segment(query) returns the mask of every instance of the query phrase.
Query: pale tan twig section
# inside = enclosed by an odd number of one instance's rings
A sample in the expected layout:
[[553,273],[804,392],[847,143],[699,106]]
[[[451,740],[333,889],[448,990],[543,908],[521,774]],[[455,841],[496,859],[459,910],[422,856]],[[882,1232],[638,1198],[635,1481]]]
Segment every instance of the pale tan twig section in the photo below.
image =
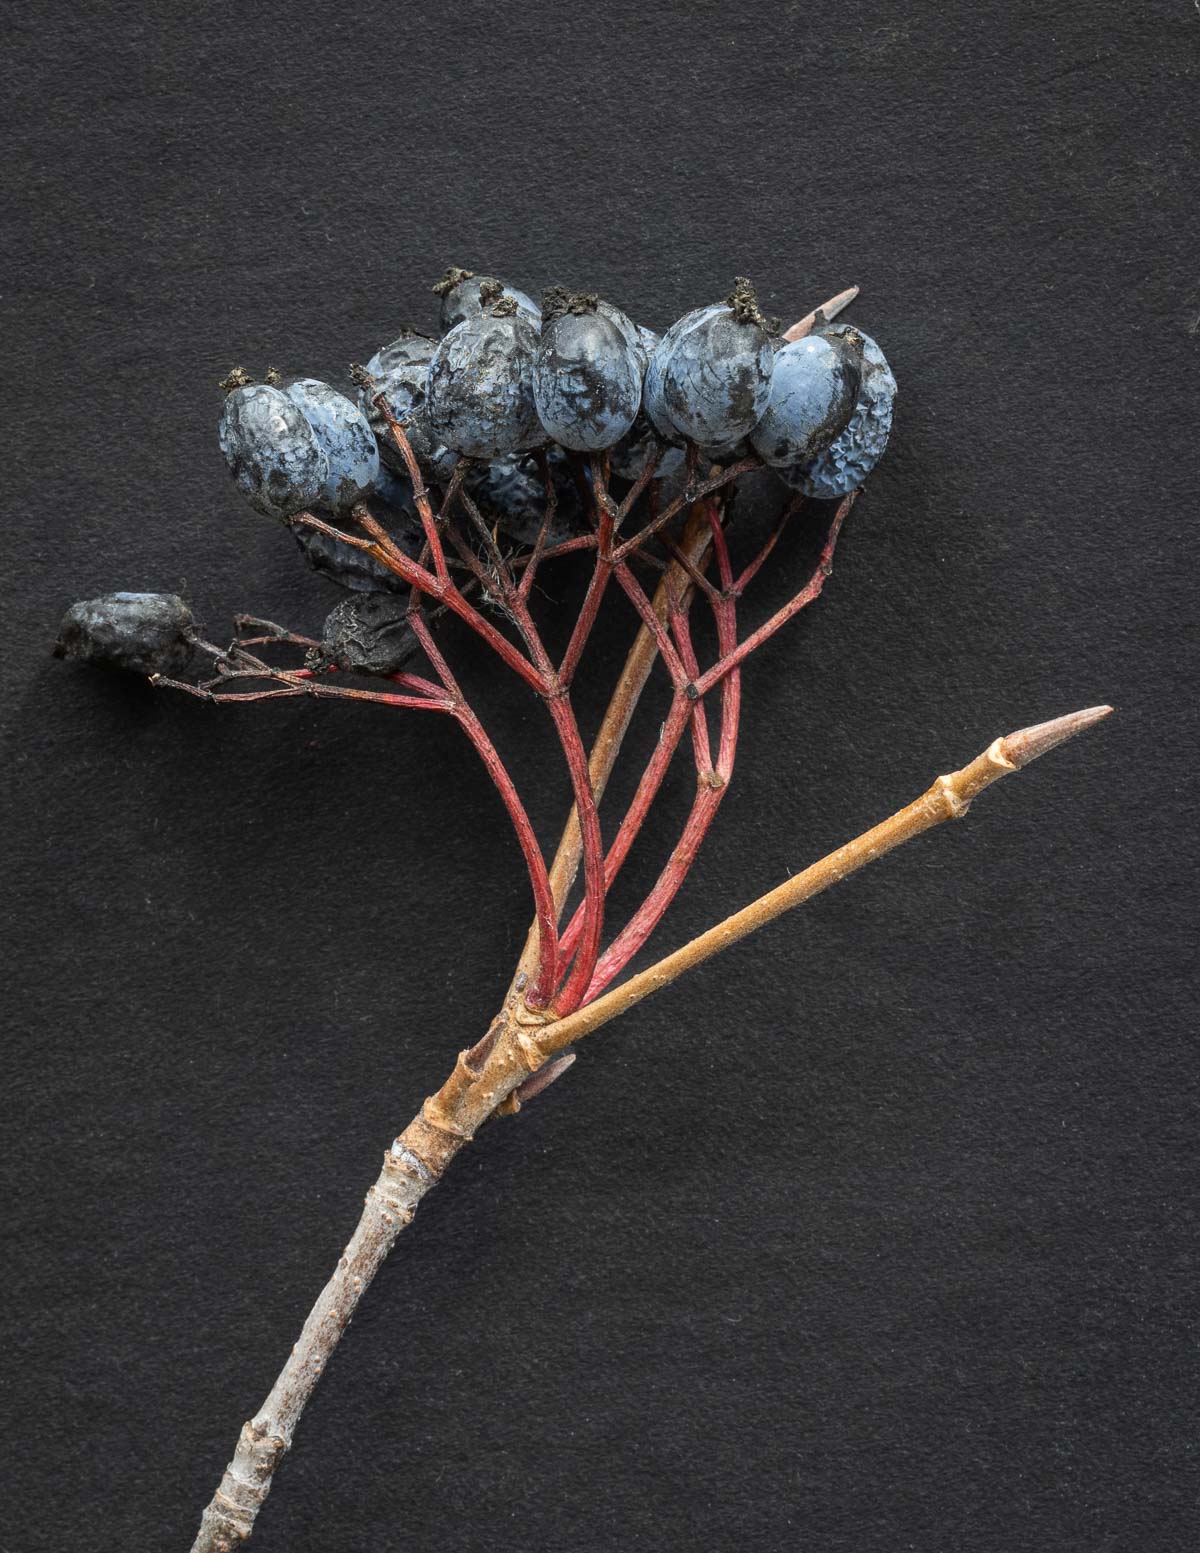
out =
[[853,286],[832,298],[791,326],[784,334],[784,339],[790,343],[803,338],[815,328],[830,321],[846,308],[859,294],[859,287]]
[[512,995],[483,1041],[460,1054],[452,1074],[390,1147],[357,1227],[261,1410],[243,1429],[234,1455],[204,1516],[191,1553],[230,1553],[248,1538],[307,1401],[368,1285],[423,1197],[479,1126],[500,1108],[511,1110],[540,1086],[530,1077],[544,1072],[543,1087],[565,1069],[560,1053],[644,998],[768,922],[922,832],[965,813],[972,799],[987,786],[1109,715],[1105,705],[1022,730],[998,740],[962,770],[938,778],[923,797],[651,967],[557,1023],[544,1011],[532,1011]]
[[975,796],[996,780],[1018,769],[1107,716],[1113,708],[1103,705],[1068,715],[997,739],[985,752],[959,771],[938,777],[925,794],[860,837],[832,853],[650,967],[574,1013],[543,1029],[533,1040],[544,1059],[568,1047],[689,970],[905,842],[942,822],[963,816]]

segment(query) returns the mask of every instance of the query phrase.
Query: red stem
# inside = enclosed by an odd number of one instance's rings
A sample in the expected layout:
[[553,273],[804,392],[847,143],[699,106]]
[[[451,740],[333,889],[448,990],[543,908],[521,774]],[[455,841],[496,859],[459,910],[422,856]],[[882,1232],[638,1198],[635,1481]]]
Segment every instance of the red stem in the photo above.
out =
[[[418,462],[400,424],[392,415],[387,405],[386,396],[381,393],[372,400],[387,422],[392,437],[403,457],[413,488],[413,495],[434,563],[437,577],[444,584],[450,580],[440,537]],[[451,477],[451,490],[457,490],[462,478],[460,469],[456,466]],[[447,491],[447,501],[451,495]]]
[[559,670],[559,681],[564,687],[570,685],[596,620],[600,605],[612,573],[610,554],[614,528],[614,516],[599,470],[593,470],[593,490],[599,516],[597,531],[597,561],[577,620]]
[[[740,673],[735,667],[723,678],[721,698],[721,726],[715,771],[705,765],[707,735],[704,749],[696,740],[698,790],[680,840],[645,901],[600,959],[582,1001],[590,1002],[621,972],[650,936],[685,880],[725,794],[733,774],[740,712]],[[724,658],[732,653],[736,639],[736,600],[728,590],[713,607],[717,625],[719,649]],[[718,514],[710,509],[714,552],[723,589],[731,589],[732,571],[726,542]]]
[[306,513],[293,520],[370,554],[418,591],[442,602],[461,618],[486,641],[508,666],[536,690],[543,692],[545,688],[542,676],[514,644],[510,642],[466,600],[452,581],[438,578],[405,555],[394,543],[364,506],[354,508],[354,517],[371,536],[373,542],[357,539]]
[[669,635],[640,585],[626,564],[620,563],[614,568],[617,581],[630,599],[643,622],[653,637],[660,655],[676,689],[685,689],[690,682],[686,671]]
[[442,683],[451,711],[475,746],[506,806],[527,865],[539,929],[538,961],[531,996],[548,1001],[557,981],[559,955],[557,932],[557,912],[544,858],[526,810],[507,770],[478,717],[468,703],[445,659],[438,649],[422,613],[418,595],[413,593],[408,612],[409,625]]
[[[687,611],[676,606],[670,609],[669,617],[671,629],[677,643],[681,659],[690,681],[695,681],[699,674],[699,667],[691,637],[689,620]],[[703,700],[699,698],[691,702],[691,720],[694,754],[697,771],[704,772],[712,768],[711,743]]]
[[832,558],[841,527],[853,503],[856,492],[851,492],[837,508],[818,564],[808,583],[792,600],[736,647],[726,653],[695,682],[696,693],[703,695],[738,667],[744,659],[771,636],[784,624],[819,596],[825,581],[832,571]]
[[[633,799],[605,859],[605,892],[610,891],[619,871],[627,857],[661,785],[690,717],[692,704],[682,692],[676,692],[653,755],[643,774]],[[577,945],[583,917],[582,904],[575,912],[560,938],[560,957],[564,962],[570,959]]]
[[559,954],[557,934],[557,913],[545,861],[526,810],[503,762],[475,713],[465,702],[459,701],[452,709],[453,714],[475,746],[486,769],[504,801],[525,860],[534,896],[539,932],[539,963],[530,994],[530,1002],[540,1007],[548,1002],[556,983]]

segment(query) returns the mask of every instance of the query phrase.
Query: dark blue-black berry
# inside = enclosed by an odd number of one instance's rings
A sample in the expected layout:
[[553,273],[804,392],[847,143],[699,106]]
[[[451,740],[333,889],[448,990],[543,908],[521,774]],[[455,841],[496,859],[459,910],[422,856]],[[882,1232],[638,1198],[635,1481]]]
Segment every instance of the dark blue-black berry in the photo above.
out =
[[120,669],[144,675],[178,673],[189,665],[195,650],[196,631],[192,613],[184,601],[174,594],[118,592],[73,604],[64,615],[53,652],[56,658],[77,660],[101,667]]
[[306,661],[309,667],[320,673],[333,667],[345,673],[385,676],[401,672],[418,656],[420,649],[407,620],[407,601],[393,592],[380,593],[358,593],[336,605],[325,620],[320,646],[309,650]]

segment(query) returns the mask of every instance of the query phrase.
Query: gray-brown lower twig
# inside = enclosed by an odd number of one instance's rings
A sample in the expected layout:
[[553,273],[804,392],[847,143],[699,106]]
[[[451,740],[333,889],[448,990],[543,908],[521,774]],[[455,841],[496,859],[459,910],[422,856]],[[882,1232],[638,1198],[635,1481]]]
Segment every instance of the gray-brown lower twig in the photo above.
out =
[[997,739],[964,768],[940,777],[917,800],[648,969],[562,1019],[550,1009],[531,1011],[514,988],[484,1041],[459,1057],[452,1074],[391,1145],[356,1228],[262,1408],[244,1427],[234,1455],[204,1516],[191,1553],[229,1553],[248,1537],[304,1407],[365,1290],[424,1196],[481,1124],[501,1108],[512,1109],[510,1096],[569,1046],[624,1012],[633,1004],[771,920],[928,829],[962,815],[983,789],[1108,715],[1110,707],[1096,707]]

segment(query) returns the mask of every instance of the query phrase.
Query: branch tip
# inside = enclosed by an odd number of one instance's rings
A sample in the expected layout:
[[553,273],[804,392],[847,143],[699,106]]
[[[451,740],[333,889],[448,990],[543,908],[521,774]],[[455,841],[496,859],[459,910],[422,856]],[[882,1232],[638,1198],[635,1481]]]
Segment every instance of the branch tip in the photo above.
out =
[[1001,742],[1003,754],[1017,767],[1023,767],[1067,740],[1085,731],[1109,716],[1114,709],[1108,705],[1099,705],[1019,730],[1006,736]]

